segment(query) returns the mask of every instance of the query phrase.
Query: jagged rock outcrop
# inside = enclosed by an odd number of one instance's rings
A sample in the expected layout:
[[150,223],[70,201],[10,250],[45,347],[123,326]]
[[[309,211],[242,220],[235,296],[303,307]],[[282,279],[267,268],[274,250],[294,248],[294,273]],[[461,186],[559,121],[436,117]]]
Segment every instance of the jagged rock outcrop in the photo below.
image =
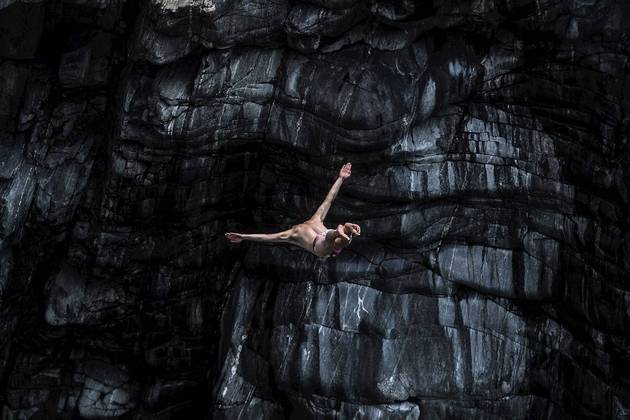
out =
[[[630,415],[630,383],[624,373],[630,365],[630,196],[629,147],[630,103],[628,7],[622,1],[414,2],[410,1],[158,0],[0,0],[0,323],[0,399],[3,419],[34,418],[297,418],[423,419],[428,418],[623,418]],[[250,243],[229,247],[224,231],[275,232],[307,219],[319,205],[342,163],[352,161],[354,174],[345,183],[325,223],[360,223],[363,233],[338,258],[323,260],[293,246]]]

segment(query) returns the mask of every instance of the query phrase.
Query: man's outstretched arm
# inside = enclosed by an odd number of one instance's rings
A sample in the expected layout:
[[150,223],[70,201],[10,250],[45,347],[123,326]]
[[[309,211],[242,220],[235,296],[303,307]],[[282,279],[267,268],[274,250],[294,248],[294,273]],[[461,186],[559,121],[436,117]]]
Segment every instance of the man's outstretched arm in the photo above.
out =
[[244,240],[256,241],[261,242],[291,242],[293,237],[293,229],[288,229],[288,230],[280,232],[268,234],[246,234],[230,232],[226,233],[225,236],[227,239],[234,243],[238,243]]
[[318,219],[323,222],[331,206],[337,195],[344,180],[351,175],[351,163],[346,163],[341,169],[338,177],[332,186],[325,199],[311,218],[312,219]]

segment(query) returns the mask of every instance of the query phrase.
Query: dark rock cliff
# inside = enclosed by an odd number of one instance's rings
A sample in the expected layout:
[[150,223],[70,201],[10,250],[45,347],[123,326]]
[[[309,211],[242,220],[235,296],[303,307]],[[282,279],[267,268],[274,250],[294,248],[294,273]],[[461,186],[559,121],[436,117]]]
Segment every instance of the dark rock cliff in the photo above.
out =
[[[630,6],[622,0],[507,1],[211,0],[0,0],[0,399],[3,419],[84,418],[351,419],[625,418],[630,415],[630,145]],[[264,232],[282,230],[311,216],[345,161],[353,162],[353,176],[345,183],[325,222],[330,225],[352,220],[363,232],[338,258],[323,260],[291,245],[226,244],[223,231]]]

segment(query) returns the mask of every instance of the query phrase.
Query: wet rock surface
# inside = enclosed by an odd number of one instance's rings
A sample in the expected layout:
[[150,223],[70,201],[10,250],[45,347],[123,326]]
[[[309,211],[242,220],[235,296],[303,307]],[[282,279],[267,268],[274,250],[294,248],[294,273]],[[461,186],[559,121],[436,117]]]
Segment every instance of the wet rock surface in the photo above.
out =
[[[38,418],[398,419],[467,418],[624,418],[630,415],[630,343],[629,115],[630,107],[628,7],[622,1],[508,2],[315,1],[90,0],[0,0],[0,283],[0,399],[3,419]],[[335,259],[322,260],[294,246],[256,243],[227,245],[224,231],[262,232],[283,230],[311,216],[346,160],[354,167],[327,217],[327,226],[349,221],[362,225],[362,234]]]

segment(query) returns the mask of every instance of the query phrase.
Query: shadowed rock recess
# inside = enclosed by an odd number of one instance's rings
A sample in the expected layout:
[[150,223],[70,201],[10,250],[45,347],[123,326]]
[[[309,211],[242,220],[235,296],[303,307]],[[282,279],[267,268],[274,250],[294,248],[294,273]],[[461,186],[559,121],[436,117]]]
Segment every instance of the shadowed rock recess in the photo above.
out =
[[[630,416],[630,48],[628,3],[620,0],[401,1],[317,0],[0,0],[0,400],[2,419],[538,419],[625,418]],[[330,226],[349,220],[362,226],[362,234],[337,259],[322,260],[292,245],[256,243],[226,244],[225,231],[266,232],[282,230],[311,216],[346,161],[354,166],[325,222]]]

